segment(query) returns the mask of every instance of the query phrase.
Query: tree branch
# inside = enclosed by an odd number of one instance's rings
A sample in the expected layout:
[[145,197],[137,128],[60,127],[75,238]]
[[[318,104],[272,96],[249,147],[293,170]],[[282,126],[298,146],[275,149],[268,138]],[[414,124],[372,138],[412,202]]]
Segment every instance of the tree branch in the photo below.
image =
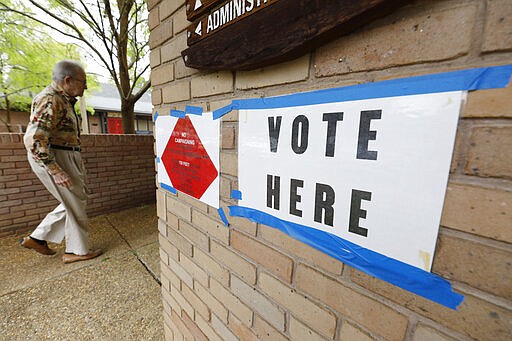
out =
[[137,101],[138,101],[151,86],[151,85],[150,81],[148,81],[133,95],[135,103]]

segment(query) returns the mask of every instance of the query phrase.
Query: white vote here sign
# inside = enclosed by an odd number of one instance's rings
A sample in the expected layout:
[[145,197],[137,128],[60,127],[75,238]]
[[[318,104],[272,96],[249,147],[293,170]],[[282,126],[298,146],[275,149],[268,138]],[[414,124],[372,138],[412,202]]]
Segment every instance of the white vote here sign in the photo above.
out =
[[239,110],[239,189],[243,196],[238,205],[259,210],[289,222],[307,226],[327,232],[384,255],[430,272],[443,204],[459,113],[465,93],[459,91],[310,105],[269,109]]

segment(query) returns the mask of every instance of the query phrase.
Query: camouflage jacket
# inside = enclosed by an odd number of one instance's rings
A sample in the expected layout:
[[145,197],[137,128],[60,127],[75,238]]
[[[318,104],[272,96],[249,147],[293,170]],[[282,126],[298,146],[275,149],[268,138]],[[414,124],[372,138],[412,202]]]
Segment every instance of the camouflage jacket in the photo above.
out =
[[53,175],[62,171],[61,167],[56,163],[55,158],[49,146],[51,144],[63,146],[80,146],[80,133],[81,119],[75,114],[74,105],[77,100],[73,97],[68,96],[59,85],[54,82],[34,98],[32,105],[30,119],[24,138],[24,143],[26,148],[32,155],[34,160],[46,168],[49,173]]

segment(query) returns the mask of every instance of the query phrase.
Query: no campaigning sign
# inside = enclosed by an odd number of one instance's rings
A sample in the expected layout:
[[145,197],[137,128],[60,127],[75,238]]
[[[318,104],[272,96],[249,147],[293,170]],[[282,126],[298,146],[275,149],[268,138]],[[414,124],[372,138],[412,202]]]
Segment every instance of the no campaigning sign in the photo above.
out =
[[195,198],[215,208],[219,208],[219,133],[220,129],[219,120],[213,120],[212,113],[204,113],[200,115],[182,115],[182,117],[170,116],[159,116],[155,123],[157,156],[158,164],[158,180],[162,187],[174,192],[179,191]]

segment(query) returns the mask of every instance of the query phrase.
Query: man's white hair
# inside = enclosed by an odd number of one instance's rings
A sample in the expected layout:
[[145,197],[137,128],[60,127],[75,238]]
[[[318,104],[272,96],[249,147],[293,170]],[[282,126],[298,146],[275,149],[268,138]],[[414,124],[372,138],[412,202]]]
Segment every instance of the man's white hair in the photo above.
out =
[[68,77],[75,78],[81,72],[85,72],[84,68],[79,62],[72,60],[63,60],[56,63],[52,71],[52,80],[59,82],[63,81],[65,77],[70,76]]

